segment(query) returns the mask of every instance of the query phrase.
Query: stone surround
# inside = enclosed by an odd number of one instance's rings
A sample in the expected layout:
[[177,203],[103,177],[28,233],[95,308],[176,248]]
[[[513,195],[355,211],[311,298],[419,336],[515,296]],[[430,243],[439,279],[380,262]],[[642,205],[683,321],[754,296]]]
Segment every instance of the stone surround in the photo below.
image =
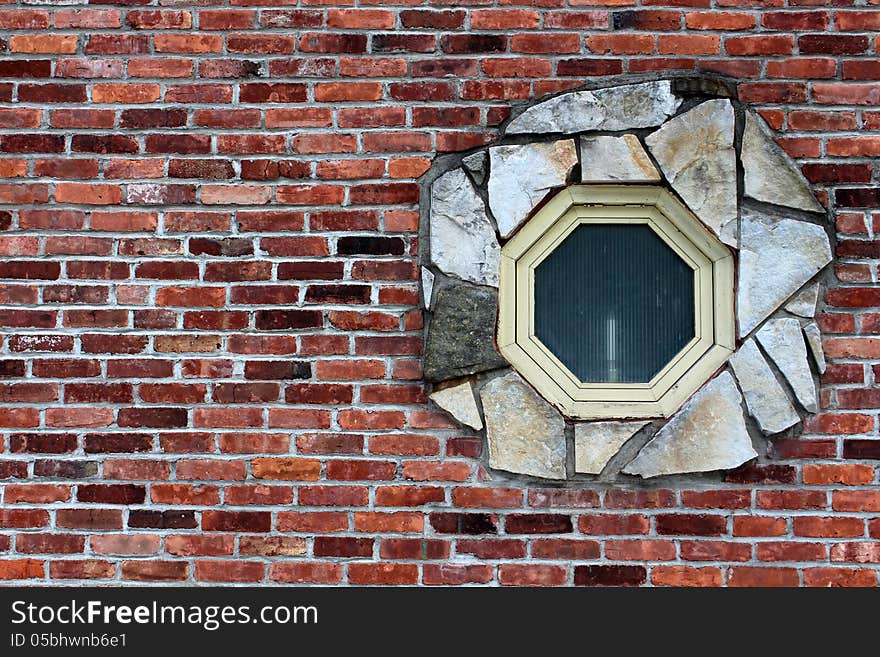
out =
[[[765,453],[768,440],[799,431],[807,414],[817,412],[816,376],[826,367],[815,317],[822,273],[833,257],[823,209],[795,164],[775,143],[771,131],[757,114],[737,101],[735,91],[713,81],[670,79],[565,93],[527,108],[510,120],[502,140],[453,162],[439,161],[425,183],[422,286],[424,304],[429,313],[425,337],[425,376],[436,385],[431,400],[467,427],[486,432],[490,470],[555,480],[595,477],[608,481],[731,470]],[[576,182],[658,184],[670,189],[734,252],[737,262],[737,349],[726,364],[671,416],[647,421],[584,421],[568,418],[541,397],[502,357],[495,345],[500,249],[550,195]]]

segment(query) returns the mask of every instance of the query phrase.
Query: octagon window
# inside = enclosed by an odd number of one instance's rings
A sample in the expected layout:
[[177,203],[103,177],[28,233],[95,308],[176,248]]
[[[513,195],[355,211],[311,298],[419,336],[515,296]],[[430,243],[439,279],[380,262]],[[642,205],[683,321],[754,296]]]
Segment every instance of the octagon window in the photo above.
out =
[[734,347],[733,289],[733,259],[729,250],[669,191],[653,185],[576,185],[556,194],[501,250],[499,348],[512,365],[548,399],[568,415],[581,418],[652,417],[670,415],[724,363]]

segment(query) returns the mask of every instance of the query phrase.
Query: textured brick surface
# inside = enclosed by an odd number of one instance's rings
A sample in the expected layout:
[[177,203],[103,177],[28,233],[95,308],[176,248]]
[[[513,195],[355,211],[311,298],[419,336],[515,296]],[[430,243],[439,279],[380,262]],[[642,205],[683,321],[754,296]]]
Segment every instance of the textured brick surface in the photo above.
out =
[[[0,518],[0,580],[184,583],[511,585],[875,586],[880,565],[880,487],[877,480],[880,355],[880,208],[876,158],[880,153],[880,8],[865,2],[610,0],[363,2],[233,2],[230,7],[145,1],[86,5],[11,3],[0,8]],[[830,362],[822,390],[823,407],[799,439],[778,441],[762,463],[729,475],[723,484],[692,483],[640,490],[583,484],[567,491],[490,480],[480,464],[480,443],[427,404],[420,368],[422,317],[417,304],[417,180],[438,153],[464,150],[490,142],[513,102],[533,100],[607,75],[703,71],[732,77],[743,100],[755,104],[833,211],[838,235],[836,273],[820,317]]]

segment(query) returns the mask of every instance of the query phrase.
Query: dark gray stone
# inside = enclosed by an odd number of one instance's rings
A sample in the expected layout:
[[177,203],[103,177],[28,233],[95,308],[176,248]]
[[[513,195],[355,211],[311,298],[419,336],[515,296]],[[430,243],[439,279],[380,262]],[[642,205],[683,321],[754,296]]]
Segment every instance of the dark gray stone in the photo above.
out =
[[435,290],[435,311],[428,328],[424,358],[424,374],[426,381],[437,382],[507,366],[507,361],[495,350],[494,333],[497,311],[497,290],[464,282],[452,282]]

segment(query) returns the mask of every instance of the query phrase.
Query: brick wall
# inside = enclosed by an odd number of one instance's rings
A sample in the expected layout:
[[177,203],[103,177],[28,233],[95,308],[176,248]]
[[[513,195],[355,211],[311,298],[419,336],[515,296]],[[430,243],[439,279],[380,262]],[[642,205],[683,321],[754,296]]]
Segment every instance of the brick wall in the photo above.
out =
[[[30,0],[0,7],[0,327],[0,446],[0,578],[7,580],[400,584],[517,584],[876,585],[880,557],[877,408],[880,401],[880,289],[877,278],[880,191],[875,163],[880,151],[880,2],[801,0],[568,0],[451,0],[383,2],[235,0],[230,4],[140,1],[58,5]],[[777,441],[772,454],[719,484],[693,479],[675,487],[632,489],[584,485],[554,490],[491,479],[480,465],[480,443],[428,405],[420,377],[421,319],[417,296],[417,180],[436,155],[490,142],[513,104],[606,76],[676,70],[721,73],[740,82],[739,91],[782,133],[781,142],[835,208],[840,260],[821,320],[831,363],[822,388],[823,409],[800,438]]]

